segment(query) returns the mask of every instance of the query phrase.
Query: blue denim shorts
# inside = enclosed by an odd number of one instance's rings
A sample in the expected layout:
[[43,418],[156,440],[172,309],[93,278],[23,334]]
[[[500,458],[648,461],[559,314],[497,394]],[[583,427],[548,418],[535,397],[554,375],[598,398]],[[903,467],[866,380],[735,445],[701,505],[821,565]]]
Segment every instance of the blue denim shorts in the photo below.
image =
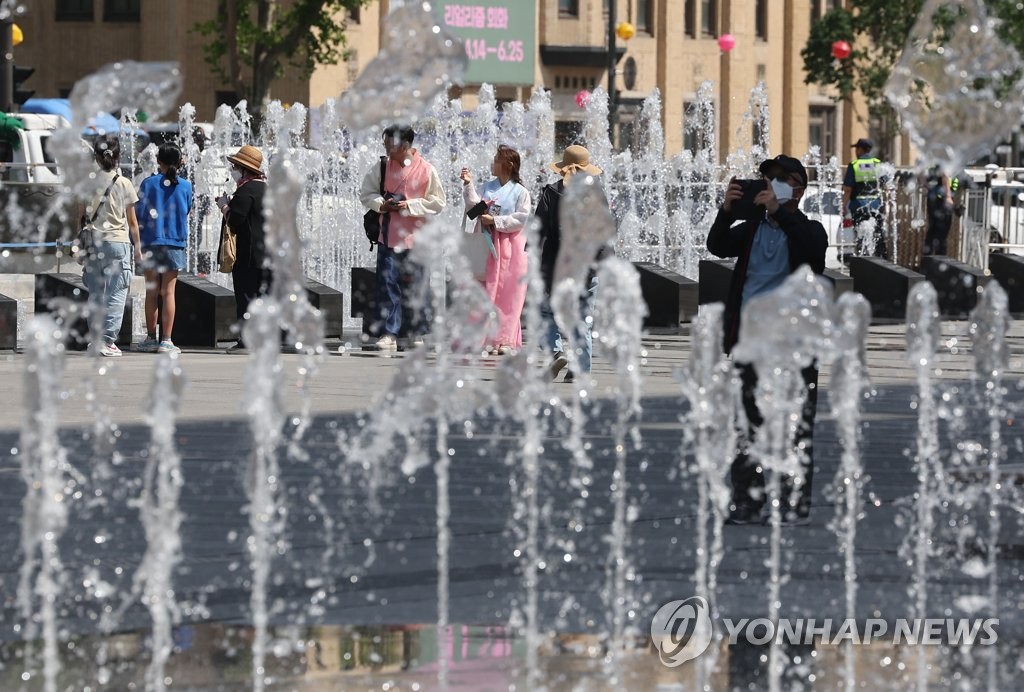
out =
[[143,269],[161,272],[170,271],[183,271],[186,267],[187,261],[185,248],[163,245],[154,245],[144,248]]

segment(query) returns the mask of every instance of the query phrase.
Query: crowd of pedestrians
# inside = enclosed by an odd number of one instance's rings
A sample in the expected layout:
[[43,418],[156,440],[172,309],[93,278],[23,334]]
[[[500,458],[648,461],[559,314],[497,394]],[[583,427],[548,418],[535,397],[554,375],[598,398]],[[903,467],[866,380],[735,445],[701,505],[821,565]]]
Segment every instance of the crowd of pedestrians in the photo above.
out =
[[[133,347],[140,352],[179,352],[173,340],[178,273],[186,268],[189,222],[195,200],[192,186],[182,173],[186,164],[181,149],[169,143],[158,148],[158,172],[143,180],[136,191],[130,179],[119,174],[120,149],[116,138],[99,138],[94,146],[100,181],[107,184],[83,208],[82,227],[90,239],[80,254],[94,315],[101,316],[101,339],[94,344],[100,356],[121,356],[117,343],[133,274],[144,274],[146,338]],[[567,364],[566,349],[574,348],[579,373],[591,372],[593,305],[597,283],[595,266],[611,249],[605,249],[594,258],[586,290],[581,296],[578,323],[557,326],[549,304],[555,259],[560,247],[561,227],[559,210],[566,183],[577,173],[600,176],[602,169],[590,163],[588,150],[579,145],[570,145],[550,168],[559,178],[544,186],[536,203],[521,178],[522,156],[513,146],[497,146],[488,179],[475,184],[469,168],[462,169],[464,213],[474,232],[486,240],[489,251],[481,284],[493,305],[496,326],[481,345],[481,352],[501,357],[523,348],[522,315],[527,296],[529,254],[527,250],[528,223],[537,219],[544,293],[541,313],[545,322],[539,345],[549,352],[551,379],[559,377]],[[381,142],[385,155],[365,173],[359,194],[361,204],[380,218],[376,249],[376,313],[371,321],[368,349],[386,352],[423,345],[430,328],[432,299],[425,269],[410,256],[420,229],[449,204],[437,171],[414,146],[416,134],[412,127],[395,125],[383,130]],[[238,327],[247,318],[250,302],[269,292],[273,277],[266,253],[264,201],[268,184],[261,150],[247,144],[225,158],[235,187],[214,200],[222,218],[221,253],[226,235],[231,236],[231,261],[217,257],[222,270],[231,273]],[[246,353],[247,347],[240,335],[227,352]],[[572,382],[575,373],[565,372],[564,382]]]
[[[545,325],[536,343],[549,354],[549,379],[569,382],[591,372],[593,308],[597,292],[597,266],[612,250],[606,246],[588,260],[590,269],[574,324],[556,324],[550,303],[563,230],[562,199],[574,175],[602,176],[583,145],[569,145],[549,168],[558,177],[542,186],[536,203],[521,178],[521,154],[509,145],[496,147],[487,180],[475,181],[469,167],[461,170],[464,222],[487,243],[488,253],[480,285],[493,304],[495,326],[479,345],[482,353],[505,357],[523,348],[522,315],[527,296],[530,255],[537,258],[544,291],[539,308]],[[97,350],[103,356],[120,356],[116,342],[131,277],[136,266],[145,273],[147,337],[136,348],[147,352],[176,352],[173,340],[176,277],[184,267],[193,189],[180,173],[185,164],[180,149],[169,144],[158,149],[158,172],[143,181],[137,190],[118,172],[119,148],[115,139],[97,141],[95,155],[104,189],[83,208],[82,223],[94,238],[85,259],[85,283],[103,318]],[[380,220],[376,244],[376,312],[371,318],[368,349],[386,352],[423,345],[432,320],[428,277],[411,252],[424,225],[449,204],[437,171],[414,146],[416,133],[410,126],[391,126],[382,132],[383,155],[365,174],[359,194],[360,203]],[[801,265],[824,273],[828,235],[820,222],[809,219],[798,207],[809,181],[805,167],[796,159],[783,154],[760,163],[763,185],[752,201],[760,213],[753,216],[733,210],[747,192],[740,181],[732,180],[706,240],[712,255],[737,259],[725,311],[725,353],[737,342],[742,308],[750,299],[773,291]],[[235,188],[215,199],[222,218],[222,252],[226,236],[232,238],[230,263],[220,256],[221,270],[232,273],[238,326],[247,318],[251,302],[269,291],[273,278],[266,251],[264,202],[268,187],[262,151],[248,144],[226,157]],[[758,374],[750,363],[736,363],[746,416],[738,454],[732,463],[733,498],[727,523],[744,524],[761,521],[766,501],[763,471],[750,451],[765,419],[756,402]],[[806,397],[802,419],[794,428],[792,443],[803,469],[784,483],[782,522],[805,523],[809,512],[818,370],[813,364],[802,371]],[[877,159],[866,159],[871,143],[862,139],[856,145],[858,157],[849,167],[845,202],[857,221],[869,221],[877,211]],[[949,203],[948,181],[935,178],[936,196]],[[536,223],[538,252],[528,252],[528,228]],[[247,346],[240,337],[229,352],[244,352]],[[934,242],[945,240],[940,228]]]

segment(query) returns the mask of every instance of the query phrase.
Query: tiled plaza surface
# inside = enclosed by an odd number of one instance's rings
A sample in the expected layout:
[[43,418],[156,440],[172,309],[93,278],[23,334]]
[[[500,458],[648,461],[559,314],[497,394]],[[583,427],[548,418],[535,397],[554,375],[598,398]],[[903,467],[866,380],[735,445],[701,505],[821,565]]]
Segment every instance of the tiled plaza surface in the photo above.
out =
[[[281,455],[282,499],[287,511],[283,540],[273,561],[270,594],[273,622],[322,627],[425,624],[437,618],[435,475],[430,464],[408,478],[400,469],[401,451],[392,456],[376,495],[339,448],[339,432],[352,432],[408,356],[385,357],[358,352],[325,356],[310,387],[313,422],[300,444],[305,456]],[[107,602],[85,583],[99,575],[125,597],[146,545],[135,505],[150,438],[146,409],[156,355],[130,353],[103,362],[72,352],[64,359],[64,397],[57,413],[69,461],[81,475],[80,496],[70,499],[70,522],[61,545],[66,597],[59,616],[66,635],[97,631],[96,615]],[[247,356],[188,349],[178,358],[188,380],[179,411],[175,440],[182,459],[183,560],[173,579],[184,622],[249,623],[250,576],[244,482],[254,443],[241,405]],[[688,335],[646,335],[639,449],[628,449],[627,492],[635,510],[625,555],[636,576],[629,589],[639,603],[632,623],[643,633],[660,603],[694,594],[696,497],[694,478],[679,471],[693,456],[684,444],[679,418],[686,410],[675,374],[690,356]],[[594,465],[587,502],[579,503],[564,424],[546,426],[541,477],[541,630],[568,635],[607,632],[609,608],[604,597],[611,521],[615,376],[606,360],[598,356],[585,438]],[[456,422],[449,437],[451,472],[450,622],[502,626],[524,602],[519,546],[522,428],[480,411],[469,439]],[[916,373],[906,361],[904,325],[872,326],[866,351],[873,391],[864,401],[862,460],[869,478],[857,537],[858,617],[911,618],[911,570],[900,553],[917,479],[913,463],[917,440]],[[824,368],[815,437],[816,472],[811,524],[784,530],[783,614],[841,618],[844,612],[843,560],[830,524],[836,512],[829,488],[840,459],[839,433],[830,408],[829,371]],[[20,524],[24,491],[16,451],[25,414],[25,354],[0,356],[6,414],[0,422],[0,550],[10,558],[0,570],[1,638],[17,641],[15,594],[21,562]],[[940,517],[929,569],[929,616],[961,615],[956,599],[984,593],[988,583],[959,569],[966,560],[983,554],[985,531],[981,505],[973,509],[947,508]],[[943,322],[943,344],[933,382],[938,400],[965,424],[940,423],[940,446],[945,465],[962,463],[950,452],[967,440],[988,444],[989,426],[971,379],[974,368],[966,322]],[[720,608],[723,618],[767,615],[769,528],[725,527],[725,556],[718,571]],[[1008,494],[999,549],[1000,636],[1019,642],[1024,628],[1024,549],[1018,516]],[[1008,414],[1000,425],[1006,444],[1003,483],[1012,490],[1024,483],[1024,462],[1017,418],[1024,367],[1024,327],[1014,322],[1009,335]],[[93,436],[98,414],[116,425],[114,464],[97,455]],[[284,355],[285,406],[299,410],[298,355]],[[502,364],[495,357],[464,364],[488,387]],[[137,603],[127,608],[118,629],[148,628],[147,611]],[[574,386],[558,383],[550,387],[550,397],[570,398]],[[97,384],[99,407],[87,398],[89,378]],[[429,433],[418,444],[431,456],[435,441]],[[7,659],[0,680],[21,670]],[[972,468],[957,468],[956,478],[972,478]],[[954,519],[967,529],[948,528]]]

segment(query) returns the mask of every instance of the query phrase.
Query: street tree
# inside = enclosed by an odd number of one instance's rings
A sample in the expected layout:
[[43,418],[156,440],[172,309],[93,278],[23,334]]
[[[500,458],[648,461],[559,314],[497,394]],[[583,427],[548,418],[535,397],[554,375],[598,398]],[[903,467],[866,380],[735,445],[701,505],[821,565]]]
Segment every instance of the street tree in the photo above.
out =
[[269,100],[272,81],[283,74],[287,67],[297,67],[307,76],[319,65],[335,64],[349,57],[346,38],[346,29],[350,12],[368,4],[369,0],[218,0],[216,18],[196,24],[195,30],[208,39],[204,47],[205,61],[213,71],[231,85],[239,95],[247,99],[250,111],[260,113]]
[[[867,113],[854,111],[857,119],[866,125],[871,124],[881,128],[879,135],[884,138],[894,135],[898,126],[884,93],[885,87],[921,10],[924,0],[849,0],[844,6],[832,9],[812,25],[808,42],[802,51],[807,83],[835,87],[835,101],[848,101],[857,91],[863,96],[867,106]],[[1001,39],[1024,55],[1024,2],[1020,0],[984,0],[989,12],[1002,21],[997,32]],[[848,58],[839,61],[832,56],[832,44],[840,39],[851,43],[852,50]],[[952,16],[940,13],[935,19],[938,24],[951,22]]]

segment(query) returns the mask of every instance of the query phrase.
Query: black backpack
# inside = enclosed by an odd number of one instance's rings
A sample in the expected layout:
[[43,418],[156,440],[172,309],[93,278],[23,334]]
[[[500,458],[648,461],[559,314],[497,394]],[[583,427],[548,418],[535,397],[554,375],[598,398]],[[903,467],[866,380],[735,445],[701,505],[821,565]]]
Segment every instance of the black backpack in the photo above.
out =
[[[363,218],[364,232],[370,244],[370,251],[378,244],[378,239],[381,231],[380,220],[381,213],[371,210],[367,210]],[[386,168],[386,157],[380,157],[380,195],[384,196],[384,180]]]

